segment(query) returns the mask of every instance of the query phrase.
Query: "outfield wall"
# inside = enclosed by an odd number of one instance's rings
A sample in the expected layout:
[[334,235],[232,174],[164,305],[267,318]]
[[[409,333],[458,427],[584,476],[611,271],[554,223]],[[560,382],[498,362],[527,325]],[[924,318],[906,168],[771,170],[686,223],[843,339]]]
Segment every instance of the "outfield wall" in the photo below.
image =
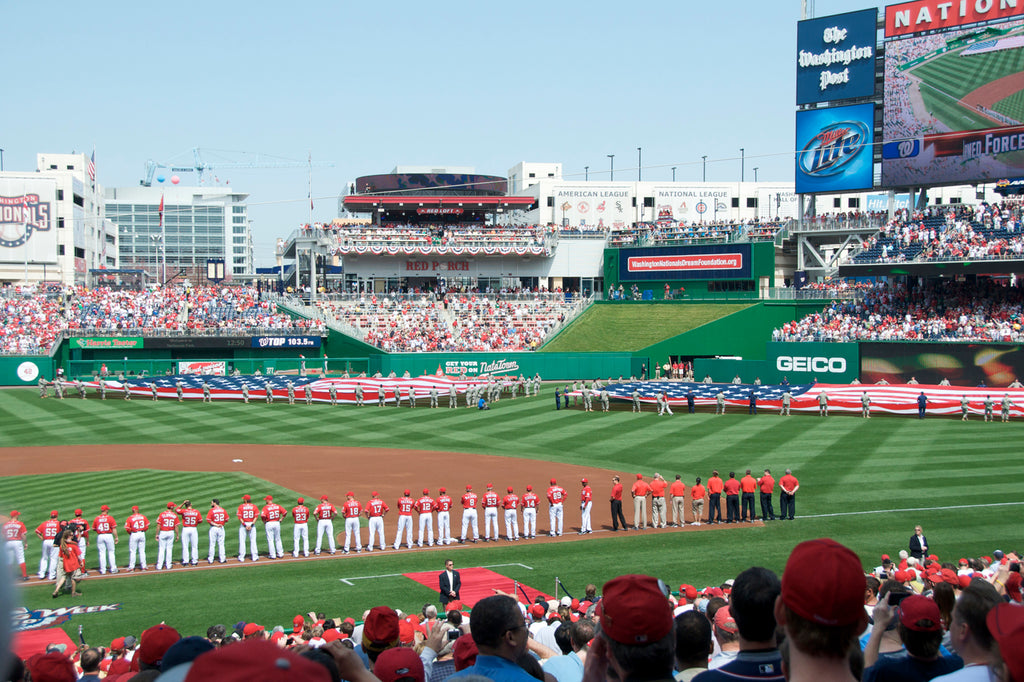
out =
[[529,377],[539,374],[543,380],[565,380],[641,376],[641,366],[646,360],[627,352],[615,353],[554,353],[514,352],[508,353],[481,352],[477,353],[418,353],[378,354],[370,357],[369,374],[378,372],[387,377],[391,371],[401,377],[407,370],[412,376],[441,373],[450,376],[460,376],[464,369],[467,376],[494,375],[522,375]]
[[50,381],[55,375],[55,360],[49,356],[0,356],[0,385],[7,386],[16,386],[35,385],[41,375]]

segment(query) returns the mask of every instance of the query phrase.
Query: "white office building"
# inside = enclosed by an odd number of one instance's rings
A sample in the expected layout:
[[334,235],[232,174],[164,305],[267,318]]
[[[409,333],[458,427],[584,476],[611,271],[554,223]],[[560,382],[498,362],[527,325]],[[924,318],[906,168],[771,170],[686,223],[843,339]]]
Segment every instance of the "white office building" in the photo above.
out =
[[117,228],[104,215],[103,187],[95,181],[95,169],[90,169],[90,158],[85,154],[56,154],[42,153],[37,155],[37,167],[34,172],[12,171],[0,172],[0,283],[42,282],[59,283],[66,285],[88,283],[91,270],[118,268]]

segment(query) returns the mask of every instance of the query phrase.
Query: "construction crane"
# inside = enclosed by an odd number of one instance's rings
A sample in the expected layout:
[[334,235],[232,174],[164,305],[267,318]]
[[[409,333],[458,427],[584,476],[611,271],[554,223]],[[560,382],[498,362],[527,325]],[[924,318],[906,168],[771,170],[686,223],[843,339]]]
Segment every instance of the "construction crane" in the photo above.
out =
[[198,177],[199,184],[203,184],[203,173],[208,170],[217,170],[259,168],[312,168],[333,167],[334,164],[315,163],[298,161],[245,152],[227,152],[234,154],[248,155],[255,158],[251,161],[235,162],[230,161],[210,163],[205,162],[199,147],[192,148],[193,164],[186,166],[147,160],[145,166],[145,178],[139,181],[141,186],[151,187],[157,168],[165,168],[174,173],[195,172]]

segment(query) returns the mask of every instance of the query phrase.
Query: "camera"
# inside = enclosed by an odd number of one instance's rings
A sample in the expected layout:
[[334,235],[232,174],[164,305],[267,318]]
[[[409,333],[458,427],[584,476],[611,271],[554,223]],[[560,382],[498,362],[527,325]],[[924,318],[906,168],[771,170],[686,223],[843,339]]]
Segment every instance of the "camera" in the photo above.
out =
[[909,593],[905,592],[890,592],[888,595],[888,604],[891,606],[899,606],[903,599],[909,596]]
[[459,638],[462,634],[460,630],[456,629],[452,629],[447,632],[447,639],[449,642],[453,642]]

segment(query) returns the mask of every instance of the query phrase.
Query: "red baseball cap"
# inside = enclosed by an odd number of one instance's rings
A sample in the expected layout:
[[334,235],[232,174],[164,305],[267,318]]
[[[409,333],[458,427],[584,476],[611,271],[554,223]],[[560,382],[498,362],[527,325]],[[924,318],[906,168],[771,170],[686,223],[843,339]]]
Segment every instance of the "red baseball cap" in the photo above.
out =
[[131,511],[133,512],[137,512],[139,511],[139,507],[137,506],[132,506]]
[[45,654],[37,654],[26,661],[26,667],[30,673],[33,680],[43,680],[49,682],[75,682],[77,678],[74,666],[66,656],[57,652],[52,652]]
[[102,512],[104,512],[109,511],[110,507],[108,505],[104,504],[103,506],[102,504],[100,508]]
[[732,616],[728,604],[717,610],[714,617],[714,625],[725,632],[732,634],[738,633],[738,629],[735,620]]
[[556,480],[555,478],[551,478],[550,481],[550,485],[554,485],[556,484]]
[[242,498],[244,502],[248,502],[252,499],[251,498],[249,494],[244,494],[242,497]]
[[109,648],[113,651],[120,651],[124,650],[125,646],[125,637],[119,637],[113,640],[112,640]]
[[653,577],[641,575],[624,575],[607,582],[603,588],[603,598],[598,607],[601,630],[613,640],[622,644],[635,645],[659,641],[672,631],[673,623],[673,612],[661,583]]
[[399,622],[399,637],[402,644],[412,644],[415,640],[415,633],[416,627],[412,622],[406,619],[404,619]]
[[373,666],[373,674],[382,682],[392,682],[404,678],[412,678],[418,682],[422,682],[425,678],[425,671],[422,661],[413,649],[406,647],[397,647],[381,652]]
[[446,489],[445,487],[441,487],[440,489],[439,487],[439,493],[443,494],[446,493]]
[[400,641],[400,630],[398,614],[391,608],[384,606],[378,606],[371,609],[364,622],[362,642],[364,649],[379,652],[398,645]]
[[468,484],[465,487],[466,490],[468,491],[472,490],[472,485]]
[[485,486],[489,489],[493,488],[494,487],[493,483],[489,483]]
[[326,495],[322,495],[320,498],[321,501],[326,501],[328,498],[328,496]]
[[56,510],[52,510],[50,514],[51,517],[57,517],[59,514],[60,513]]
[[935,632],[940,631],[942,627],[940,610],[938,606],[932,599],[919,595],[912,595],[902,600],[899,607],[899,613],[900,623],[909,630],[920,632]]
[[254,635],[259,632],[264,631],[265,628],[261,625],[257,623],[247,623],[243,629],[243,635],[247,637]]
[[354,493],[351,491],[349,491],[345,493],[347,497],[354,497]]
[[429,489],[425,488],[424,487],[422,494],[425,495],[429,495]]
[[582,478],[581,481],[582,484],[585,485],[588,483],[588,479],[586,478]]
[[513,491],[513,487],[508,485],[507,490],[508,493],[512,493]]
[[540,604],[535,604],[530,607],[530,614],[535,620],[543,618],[546,612],[546,608]]
[[273,496],[271,495],[266,495],[264,498],[265,501],[271,501],[273,500]]
[[331,678],[326,668],[314,662],[304,658],[267,640],[250,639],[203,654],[195,659],[185,678],[186,682],[200,682],[213,679],[223,682],[249,682],[256,678],[263,682],[289,682],[293,680],[307,680],[311,682],[329,682]]
[[81,508],[74,510],[74,514],[77,516],[79,516],[83,513]]
[[10,513],[11,518],[20,516],[20,512],[17,510],[12,510]]
[[527,485],[526,488],[527,491],[529,492],[533,490],[532,485]]
[[409,489],[404,490],[404,496],[408,496],[411,494]]
[[174,502],[169,502],[167,505],[168,510],[169,509],[173,509],[175,507],[175,503]]
[[688,601],[692,601],[697,598],[698,593],[696,588],[692,585],[686,584],[682,584],[679,589],[680,594],[684,596]]
[[377,497],[378,495],[378,491],[375,490],[371,492],[371,497]]
[[1000,654],[1013,679],[1024,679],[1024,608],[1008,603],[1000,603],[990,610],[986,618],[986,624],[992,636],[999,645]]
[[299,497],[297,500],[297,503],[300,504],[304,504],[304,499],[303,497]]
[[457,672],[474,665],[479,652],[478,648],[471,634],[462,634],[455,642],[453,649],[454,667]]
[[164,624],[160,624],[150,628],[143,632],[140,638],[139,657],[142,662],[148,665],[155,665],[159,664],[167,650],[181,638],[180,634],[173,628]]
[[643,475],[644,474],[638,473],[636,475],[637,480],[642,479]]
[[1006,593],[1013,601],[1019,604],[1022,600],[1022,593],[1021,589],[1022,581],[1022,575],[1018,572],[1011,572],[1007,578],[1004,585]]
[[960,589],[965,589],[969,586],[972,579],[972,575],[968,575],[964,574],[958,576],[958,585]]
[[863,607],[864,575],[858,556],[851,550],[828,537],[799,543],[794,549],[787,562],[782,578],[781,598],[786,605],[800,617],[821,624],[831,626],[851,625],[866,615]]

